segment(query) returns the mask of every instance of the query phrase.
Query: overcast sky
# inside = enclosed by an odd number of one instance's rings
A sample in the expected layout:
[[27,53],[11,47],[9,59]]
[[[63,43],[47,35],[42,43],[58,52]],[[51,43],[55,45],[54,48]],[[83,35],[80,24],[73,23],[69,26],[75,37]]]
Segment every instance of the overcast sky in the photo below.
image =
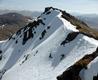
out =
[[94,13],[98,14],[98,0],[0,0],[0,9],[11,9],[16,10],[14,9],[23,10],[40,11],[43,11],[45,7],[50,6],[56,7],[67,11],[70,12],[86,13]]

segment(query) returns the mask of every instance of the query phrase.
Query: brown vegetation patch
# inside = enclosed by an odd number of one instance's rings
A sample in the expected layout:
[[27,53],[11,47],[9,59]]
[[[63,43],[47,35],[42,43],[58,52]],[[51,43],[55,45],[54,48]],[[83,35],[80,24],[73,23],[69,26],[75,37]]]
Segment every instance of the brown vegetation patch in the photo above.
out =
[[9,38],[10,37],[20,29],[21,28],[16,25],[8,25],[4,27],[2,27],[4,28],[0,27],[0,40],[4,40]]

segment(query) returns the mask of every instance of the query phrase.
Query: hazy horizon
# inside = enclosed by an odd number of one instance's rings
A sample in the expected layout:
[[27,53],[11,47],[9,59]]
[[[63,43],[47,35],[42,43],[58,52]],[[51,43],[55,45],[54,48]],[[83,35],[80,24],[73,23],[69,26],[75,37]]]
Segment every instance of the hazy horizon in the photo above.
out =
[[11,10],[17,10],[22,11],[20,10],[34,11],[32,12],[37,11],[43,11],[45,7],[53,6],[54,7],[65,10],[68,12],[74,13],[73,12],[78,13],[82,14],[80,13],[87,14],[98,14],[98,9],[97,11],[98,5],[98,0],[68,0],[70,1],[64,0],[57,0],[59,1],[55,0],[49,0],[51,1],[45,0],[35,0],[37,1],[33,0],[22,0],[24,1],[20,0],[0,0],[0,9],[4,10],[8,10],[6,9]]

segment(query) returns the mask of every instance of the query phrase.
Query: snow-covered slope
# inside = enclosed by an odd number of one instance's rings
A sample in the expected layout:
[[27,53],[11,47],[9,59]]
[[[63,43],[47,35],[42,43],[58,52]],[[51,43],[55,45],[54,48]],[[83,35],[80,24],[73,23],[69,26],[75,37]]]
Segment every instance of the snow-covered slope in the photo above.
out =
[[[63,73],[66,69],[73,65],[82,58],[86,55],[93,54],[91,53],[95,52],[98,46],[98,41],[97,41],[95,36],[94,35],[89,33],[90,30],[87,25],[83,23],[79,21],[78,23],[74,24],[72,23],[75,23],[71,20],[78,20],[73,17],[74,16],[67,15],[69,14],[65,12],[55,8],[49,7],[45,9],[45,10],[34,22],[30,23],[26,26],[20,30],[15,34],[7,41],[5,43],[1,44],[1,48],[0,48],[2,52],[1,55],[0,66],[1,74],[0,72],[1,78],[1,80],[57,80],[57,76],[58,76]],[[81,76],[85,77],[85,79],[83,80],[87,80],[86,76],[90,75],[89,74],[83,76],[81,71]],[[81,25],[75,25],[79,23],[80,24],[81,23]],[[86,74],[89,70],[84,73]],[[94,64],[93,62],[90,64]],[[91,66],[89,69],[92,68]],[[80,26],[83,25],[82,27]],[[88,79],[91,80],[93,79]],[[84,29],[83,27],[84,25]]]

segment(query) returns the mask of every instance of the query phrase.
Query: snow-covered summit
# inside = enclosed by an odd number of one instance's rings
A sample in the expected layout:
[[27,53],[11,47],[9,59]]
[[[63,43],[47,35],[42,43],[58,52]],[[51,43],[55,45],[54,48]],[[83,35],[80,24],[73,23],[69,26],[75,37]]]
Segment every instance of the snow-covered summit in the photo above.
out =
[[[83,72],[87,73],[88,72],[84,70],[85,66],[83,66],[80,70],[81,65],[80,62],[86,60],[84,59],[89,60],[85,65],[89,67],[90,68],[87,69],[92,69],[92,65],[91,67],[88,65],[91,65],[95,63],[89,64],[89,63],[96,58],[97,58],[97,52],[98,42],[96,39],[98,38],[96,32],[92,29],[87,26],[84,22],[80,21],[73,16],[66,12],[62,10],[51,7],[47,7],[43,13],[32,22],[27,25],[23,28],[21,29],[15,34],[5,42],[0,45],[0,66],[1,74],[0,72],[1,78],[1,80],[58,80],[78,80],[84,78],[84,80],[87,80],[87,76],[82,73]],[[77,68],[77,64],[79,63],[79,70],[77,76],[79,76],[75,79],[70,79],[71,75],[68,75],[69,79],[68,77],[67,79],[65,74],[63,76],[63,71],[64,73],[68,74],[65,72],[72,70],[77,70],[73,68],[74,64]],[[93,77],[97,75],[94,74],[90,74],[91,79],[88,80],[92,80]],[[88,58],[88,55],[90,57],[90,61]],[[91,56],[94,55],[94,57]],[[84,57],[87,56],[86,58]]]

